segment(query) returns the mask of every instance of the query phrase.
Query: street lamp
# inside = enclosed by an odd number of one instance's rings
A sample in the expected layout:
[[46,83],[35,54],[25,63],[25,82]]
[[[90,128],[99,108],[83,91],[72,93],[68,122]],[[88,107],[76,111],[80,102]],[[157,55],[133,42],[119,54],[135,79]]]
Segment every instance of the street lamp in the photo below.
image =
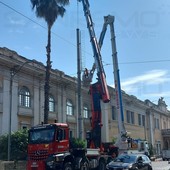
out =
[[8,137],[8,161],[10,161],[11,155],[10,156],[11,152],[11,130],[12,114],[12,94],[13,80],[15,76],[19,71],[20,73],[20,71],[23,67],[24,66],[29,63],[33,63],[36,61],[34,60],[28,60],[25,62],[20,66],[18,66],[18,65],[11,68],[10,71],[10,101],[9,106],[10,104],[9,108],[10,106],[9,111],[9,122]]

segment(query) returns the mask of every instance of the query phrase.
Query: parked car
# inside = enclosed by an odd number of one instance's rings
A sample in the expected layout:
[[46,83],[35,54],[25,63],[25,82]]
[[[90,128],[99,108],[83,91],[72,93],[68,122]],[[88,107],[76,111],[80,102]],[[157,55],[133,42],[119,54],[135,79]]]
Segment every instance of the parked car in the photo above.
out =
[[139,154],[135,153],[137,154],[123,154],[119,156],[114,160],[110,162],[110,163],[106,165],[106,169],[109,170],[152,170],[151,159],[150,161],[149,157],[143,154]]
[[168,160],[169,162],[170,158],[170,150],[162,150],[162,157],[163,161]]

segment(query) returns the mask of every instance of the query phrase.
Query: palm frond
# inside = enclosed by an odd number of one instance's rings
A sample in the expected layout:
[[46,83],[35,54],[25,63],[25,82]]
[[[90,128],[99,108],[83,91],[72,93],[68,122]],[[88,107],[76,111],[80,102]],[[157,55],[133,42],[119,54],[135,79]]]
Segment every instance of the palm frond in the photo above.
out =
[[62,6],[68,5],[69,4],[69,0],[55,0],[56,2],[56,4],[60,4]]
[[31,0],[33,10],[35,7],[36,9],[36,16],[42,18],[44,18],[47,23],[51,26],[52,26],[55,21],[59,15],[60,16],[63,17],[66,10],[65,10],[64,6],[69,4],[69,0]]

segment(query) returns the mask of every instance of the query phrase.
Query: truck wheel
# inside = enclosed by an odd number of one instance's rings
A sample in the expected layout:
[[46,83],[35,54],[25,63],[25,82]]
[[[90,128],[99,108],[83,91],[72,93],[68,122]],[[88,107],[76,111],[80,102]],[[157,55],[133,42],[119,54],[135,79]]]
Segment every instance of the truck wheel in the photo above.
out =
[[71,162],[66,162],[64,165],[63,170],[73,170],[73,166],[72,166]]
[[107,161],[107,164],[111,162],[113,159],[109,157]]
[[149,167],[148,170],[153,170],[152,167]]
[[134,170],[139,170],[138,167],[135,167]]
[[98,170],[106,170],[106,165],[104,161],[102,159],[99,163],[99,167]]
[[80,170],[89,170],[89,165],[87,161],[83,161],[82,163],[81,161]]

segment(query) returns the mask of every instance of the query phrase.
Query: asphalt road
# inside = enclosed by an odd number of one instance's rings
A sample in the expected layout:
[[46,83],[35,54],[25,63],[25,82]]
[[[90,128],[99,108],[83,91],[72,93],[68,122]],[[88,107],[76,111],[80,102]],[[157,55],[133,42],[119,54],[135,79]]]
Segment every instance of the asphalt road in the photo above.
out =
[[167,162],[169,161],[153,161],[152,164],[153,170],[170,170],[170,163]]

